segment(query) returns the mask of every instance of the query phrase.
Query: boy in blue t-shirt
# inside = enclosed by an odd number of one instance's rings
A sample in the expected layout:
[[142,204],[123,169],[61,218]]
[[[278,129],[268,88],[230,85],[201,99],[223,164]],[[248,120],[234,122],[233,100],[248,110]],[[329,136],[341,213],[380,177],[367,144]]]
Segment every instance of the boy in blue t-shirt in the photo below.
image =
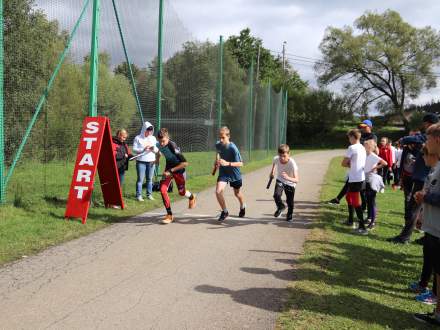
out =
[[244,197],[241,191],[242,183],[241,173],[239,167],[243,166],[243,164],[240,153],[236,145],[230,141],[230,130],[226,127],[222,127],[219,131],[219,140],[216,144],[216,150],[217,154],[215,164],[219,171],[216,188],[216,196],[222,210],[221,214],[217,221],[223,222],[227,218],[229,214],[223,194],[224,189],[228,183],[234,190],[235,195],[239,201],[240,205],[239,217],[245,217],[245,208]]

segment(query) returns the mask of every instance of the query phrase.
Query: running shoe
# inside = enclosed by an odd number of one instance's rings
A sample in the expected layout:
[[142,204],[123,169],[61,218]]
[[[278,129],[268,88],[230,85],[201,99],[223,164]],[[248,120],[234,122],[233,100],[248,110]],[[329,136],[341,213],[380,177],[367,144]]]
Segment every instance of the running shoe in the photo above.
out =
[[433,292],[429,292],[427,293],[423,293],[416,296],[415,299],[418,301],[428,305],[435,305],[437,302],[437,296],[432,293]]
[[229,215],[230,214],[226,211],[227,212],[223,211],[222,211],[218,219],[219,222],[223,222]]

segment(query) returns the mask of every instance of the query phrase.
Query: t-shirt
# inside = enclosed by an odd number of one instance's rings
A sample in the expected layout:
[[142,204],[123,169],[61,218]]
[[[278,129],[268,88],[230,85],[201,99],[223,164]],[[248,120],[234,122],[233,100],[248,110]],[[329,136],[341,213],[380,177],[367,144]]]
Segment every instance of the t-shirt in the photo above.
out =
[[374,153],[370,153],[366,158],[364,170],[365,174],[368,174],[373,168],[381,159],[379,156]]
[[[220,158],[228,162],[243,162],[239,151],[236,145],[232,142],[225,145],[220,142],[216,142],[216,151],[220,156]],[[241,180],[241,173],[239,167],[229,166],[219,166],[219,177],[225,179],[229,182],[233,182]]]
[[365,174],[364,170],[366,158],[366,151],[364,147],[359,143],[350,145],[347,150],[346,157],[350,159],[349,182],[361,182],[365,180]]
[[396,164],[397,168],[400,168],[401,163],[401,159],[403,150],[401,149],[396,149]]
[[296,163],[293,158],[289,158],[288,163],[284,164],[279,160],[279,156],[275,156],[273,160],[273,164],[275,164],[277,168],[277,174],[276,179],[284,184],[289,186],[296,187],[296,183],[287,180],[282,177],[282,173],[285,172],[289,177],[293,177],[294,176],[294,172],[298,170],[298,167]]
[[425,187],[425,200],[423,204],[423,219],[422,230],[436,237],[440,238],[440,206],[439,202],[440,194],[440,163],[438,163],[427,179],[427,183]]
[[[166,165],[165,170],[167,171],[183,162],[187,162],[176,143],[170,140],[168,144],[165,146],[161,146],[158,142],[156,145],[159,150],[166,160]],[[182,169],[177,171],[175,172],[177,173],[182,173],[186,170]]]

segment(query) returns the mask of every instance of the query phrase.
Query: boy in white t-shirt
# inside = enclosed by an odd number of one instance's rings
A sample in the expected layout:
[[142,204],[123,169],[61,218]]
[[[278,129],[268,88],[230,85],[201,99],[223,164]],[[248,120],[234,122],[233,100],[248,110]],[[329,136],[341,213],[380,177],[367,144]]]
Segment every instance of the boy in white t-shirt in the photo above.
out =
[[379,190],[384,187],[384,184],[381,176],[377,175],[377,170],[386,166],[388,166],[387,162],[380,157],[376,154],[377,148],[377,143],[373,140],[365,141],[364,146],[366,150],[367,155],[364,169],[366,180],[365,193],[367,208],[369,223],[367,229],[374,229],[377,214],[376,199],[376,195]]
[[360,193],[365,179],[365,175],[364,170],[366,158],[366,152],[364,147],[360,143],[361,132],[357,129],[352,129],[346,134],[351,144],[347,151],[346,155],[342,161],[341,166],[349,168],[348,179],[348,191],[346,195],[346,198],[348,206],[349,216],[348,220],[345,224],[353,227],[353,216],[355,211],[358,218],[359,224],[358,233],[362,235],[368,235],[368,232],[365,226]]
[[296,185],[299,182],[298,167],[294,159],[290,157],[290,147],[286,144],[281,144],[278,148],[278,156],[275,156],[273,160],[273,164],[270,175],[270,178],[274,178],[275,174],[275,167],[277,170],[276,182],[273,197],[277,207],[277,209],[274,214],[275,217],[280,217],[282,212],[286,207],[281,198],[283,191],[285,192],[288,209],[286,220],[291,223],[293,219],[294,197]]

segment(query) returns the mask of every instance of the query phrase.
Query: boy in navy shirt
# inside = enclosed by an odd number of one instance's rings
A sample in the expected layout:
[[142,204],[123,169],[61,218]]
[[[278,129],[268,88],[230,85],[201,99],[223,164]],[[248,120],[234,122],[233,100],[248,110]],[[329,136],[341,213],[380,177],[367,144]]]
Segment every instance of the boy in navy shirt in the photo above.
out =
[[219,204],[220,204],[222,211],[218,221],[222,222],[227,218],[229,214],[223,194],[224,189],[228,183],[234,189],[234,193],[240,204],[239,217],[245,217],[245,208],[244,197],[241,191],[242,183],[242,177],[239,169],[243,164],[240,153],[236,145],[230,141],[230,130],[226,127],[222,127],[219,131],[219,140],[216,144],[216,149],[217,155],[215,165],[219,170],[216,188],[216,196]]

